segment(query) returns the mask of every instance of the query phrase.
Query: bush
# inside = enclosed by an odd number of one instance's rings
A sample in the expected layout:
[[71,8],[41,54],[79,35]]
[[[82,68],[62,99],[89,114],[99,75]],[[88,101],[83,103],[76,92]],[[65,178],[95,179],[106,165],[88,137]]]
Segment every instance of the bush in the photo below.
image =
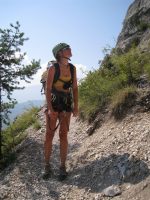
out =
[[129,86],[131,87],[127,87],[123,89],[119,90],[111,97],[112,103],[112,116],[113,114],[116,119],[122,119],[127,113],[130,108],[135,104],[136,94],[136,87],[134,86]]
[[144,64],[150,61],[143,59],[143,56],[140,51],[136,48],[131,48],[130,51],[122,55],[118,56],[113,56],[112,59],[113,64],[115,65],[119,72],[119,75],[123,74],[125,77],[126,84],[131,85],[137,80],[144,71]]
[[40,109],[36,107],[32,107],[30,110],[26,110],[22,115],[18,116],[18,118],[4,130],[2,132],[2,144],[3,142],[2,151],[3,159],[6,160],[7,160],[7,157],[12,154],[14,147],[22,141],[26,136],[25,130],[31,125],[34,124],[38,124],[36,116],[39,110]]
[[33,125],[33,126],[35,130],[39,130],[41,127],[41,125],[38,120],[36,120]]
[[96,111],[100,111],[109,103],[111,103],[112,97],[116,92],[126,88],[132,88],[132,85],[136,85],[141,75],[145,73],[150,76],[150,52],[145,52],[141,53],[140,49],[135,48],[131,48],[129,52],[122,54],[115,54],[115,51],[113,50],[114,53],[110,55],[106,54],[106,57],[100,66],[99,70],[90,71],[84,79],[80,82],[79,87],[79,102],[80,116],[84,119],[89,119],[94,114],[98,112]]

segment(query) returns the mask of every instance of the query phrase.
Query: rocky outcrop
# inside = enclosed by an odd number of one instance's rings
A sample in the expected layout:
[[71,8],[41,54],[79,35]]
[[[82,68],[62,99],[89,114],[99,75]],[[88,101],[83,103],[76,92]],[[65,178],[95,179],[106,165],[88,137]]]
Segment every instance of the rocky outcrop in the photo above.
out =
[[135,0],[130,6],[128,10],[125,18],[123,23],[123,27],[121,32],[118,38],[116,48],[117,48],[124,49],[122,50],[128,49],[133,45],[134,45],[138,46],[144,50],[147,50],[148,46],[149,44],[150,46],[150,1],[148,0]]

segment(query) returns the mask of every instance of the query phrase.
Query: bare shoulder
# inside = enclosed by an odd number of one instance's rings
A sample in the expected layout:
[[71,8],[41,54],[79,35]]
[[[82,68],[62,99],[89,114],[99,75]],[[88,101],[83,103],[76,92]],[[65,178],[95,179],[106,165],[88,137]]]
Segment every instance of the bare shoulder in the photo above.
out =
[[49,69],[49,73],[52,73],[52,75],[55,71],[55,67],[52,65]]

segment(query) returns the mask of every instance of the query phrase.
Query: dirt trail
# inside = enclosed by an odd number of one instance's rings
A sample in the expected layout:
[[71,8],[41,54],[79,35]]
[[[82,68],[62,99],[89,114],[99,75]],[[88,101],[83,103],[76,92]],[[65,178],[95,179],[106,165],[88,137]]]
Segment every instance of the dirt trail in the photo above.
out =
[[57,178],[59,166],[59,144],[58,131],[56,134],[54,140],[52,160],[54,173],[53,177],[46,181],[41,178],[41,173],[43,169],[43,148],[45,128],[45,118],[42,109],[39,114],[39,118],[42,124],[42,128],[36,132],[31,126],[28,130],[28,136],[18,149],[16,162],[3,171],[0,175],[0,199],[9,199],[21,200],[28,199],[49,200],[53,199],[68,200],[103,200],[112,199],[109,196],[116,192],[118,195],[113,197],[114,200],[150,200],[150,112],[137,113],[128,115],[124,120],[117,122],[111,117],[108,116],[106,120],[99,129],[97,129],[93,135],[90,136],[86,133],[88,126],[72,117],[69,135],[69,148],[67,166],[69,173],[68,179],[60,183]]

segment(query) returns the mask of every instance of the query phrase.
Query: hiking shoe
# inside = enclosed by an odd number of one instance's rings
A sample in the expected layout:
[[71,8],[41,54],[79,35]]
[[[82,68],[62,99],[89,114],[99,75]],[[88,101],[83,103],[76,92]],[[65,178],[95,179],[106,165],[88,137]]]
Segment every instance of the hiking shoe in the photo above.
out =
[[66,179],[68,175],[68,172],[67,172],[65,167],[60,167],[59,176],[59,181],[62,181]]
[[45,169],[43,174],[42,177],[45,181],[46,180],[51,177],[52,173],[51,168],[49,164],[47,164],[46,166],[45,164]]

